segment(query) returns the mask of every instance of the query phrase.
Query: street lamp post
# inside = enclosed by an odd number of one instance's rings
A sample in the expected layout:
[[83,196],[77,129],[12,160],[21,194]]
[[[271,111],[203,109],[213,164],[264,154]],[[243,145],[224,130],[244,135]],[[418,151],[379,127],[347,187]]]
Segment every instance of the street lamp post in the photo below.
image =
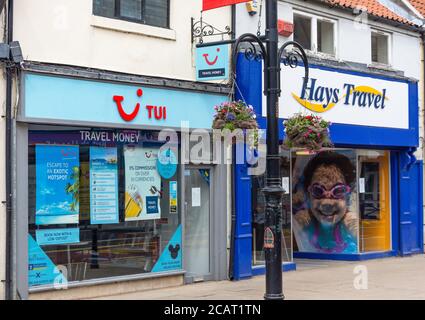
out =
[[[249,33],[242,34],[238,39],[198,44],[197,47],[203,47],[234,43],[233,50],[233,73],[236,73],[236,62],[241,44],[248,45],[245,49],[245,57],[252,60],[261,57],[264,62],[264,93],[267,98],[267,123],[266,140],[267,146],[266,169],[266,185],[263,190],[266,202],[264,241],[264,246],[266,265],[266,288],[264,298],[268,300],[283,300],[282,267],[281,241],[282,235],[282,202],[283,190],[281,185],[280,166],[278,120],[281,63],[294,69],[300,64],[298,58],[301,58],[305,71],[303,86],[307,85],[309,72],[307,57],[301,45],[293,41],[287,42],[278,50],[278,32],[277,27],[278,13],[277,0],[266,0],[266,28],[264,36],[259,36]],[[289,47],[293,47],[291,51],[287,51]]]
[[268,55],[265,67],[265,75],[268,85],[265,89],[267,98],[267,128],[266,135],[267,139],[266,178],[266,186],[263,190],[266,202],[265,223],[265,245],[264,245],[266,268],[266,290],[264,298],[268,300],[282,300],[284,297],[282,287],[282,269],[281,238],[282,202],[283,190],[281,185],[280,172],[279,140],[278,127],[278,99],[280,92],[280,88],[278,88],[278,60],[277,56],[278,52],[277,9],[277,0],[266,0],[266,48]]

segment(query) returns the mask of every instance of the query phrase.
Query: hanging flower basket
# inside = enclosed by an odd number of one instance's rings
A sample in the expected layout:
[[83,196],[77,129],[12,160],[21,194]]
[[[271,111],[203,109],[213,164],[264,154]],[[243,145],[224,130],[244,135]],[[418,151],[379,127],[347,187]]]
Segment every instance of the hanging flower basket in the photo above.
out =
[[318,116],[312,115],[303,115],[298,113],[284,121],[284,124],[286,136],[284,143],[288,148],[302,148],[316,151],[325,148],[331,148],[333,145],[330,139],[329,130],[331,123]]
[[239,100],[237,101],[225,102],[215,107],[216,114],[215,114],[212,126],[213,129],[221,129],[219,130],[228,129],[233,132],[236,129],[258,129],[258,124],[256,120],[256,116],[252,106],[248,105],[244,102]]

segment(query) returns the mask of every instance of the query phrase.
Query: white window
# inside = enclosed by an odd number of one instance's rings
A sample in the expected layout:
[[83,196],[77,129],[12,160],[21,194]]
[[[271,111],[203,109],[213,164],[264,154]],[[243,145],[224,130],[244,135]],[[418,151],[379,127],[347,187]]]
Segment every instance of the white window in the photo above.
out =
[[386,65],[390,65],[390,46],[391,40],[390,34],[375,30],[372,30],[371,35],[371,59],[372,63],[382,64]]
[[327,55],[336,56],[336,21],[325,18],[303,13],[296,12],[294,15],[294,40],[302,45],[304,49],[308,50],[314,53],[319,53]]

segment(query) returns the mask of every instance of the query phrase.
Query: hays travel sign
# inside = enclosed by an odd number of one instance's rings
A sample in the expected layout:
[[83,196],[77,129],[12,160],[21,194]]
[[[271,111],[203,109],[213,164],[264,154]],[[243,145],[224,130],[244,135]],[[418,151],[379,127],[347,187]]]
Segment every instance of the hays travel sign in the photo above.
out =
[[[404,129],[409,129],[409,94],[407,82],[394,81],[348,73],[311,68],[307,87],[303,88],[304,69],[300,67],[294,69],[282,66],[281,81],[282,94],[280,99],[279,118],[287,118],[297,112],[317,114],[334,123]],[[263,116],[265,111],[263,106]]]

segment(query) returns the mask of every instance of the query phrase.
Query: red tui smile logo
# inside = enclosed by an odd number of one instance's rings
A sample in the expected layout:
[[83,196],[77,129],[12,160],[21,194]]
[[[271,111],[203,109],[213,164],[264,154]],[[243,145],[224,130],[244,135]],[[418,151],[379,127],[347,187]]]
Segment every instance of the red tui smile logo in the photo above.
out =
[[[203,55],[203,56],[207,64],[211,66],[215,65],[217,63],[218,59],[219,56],[217,54],[215,58],[212,62],[209,60],[209,55],[210,54],[206,53],[204,54]],[[218,54],[220,52],[220,48],[216,48]]]
[[[137,103],[133,111],[130,113],[125,112],[124,107],[123,109],[122,102],[124,101],[124,97],[122,96],[113,96],[113,100],[114,100],[117,106],[119,113],[123,120],[129,122],[135,119],[140,109],[140,103]],[[142,88],[137,90],[137,96],[142,98],[143,92]]]

